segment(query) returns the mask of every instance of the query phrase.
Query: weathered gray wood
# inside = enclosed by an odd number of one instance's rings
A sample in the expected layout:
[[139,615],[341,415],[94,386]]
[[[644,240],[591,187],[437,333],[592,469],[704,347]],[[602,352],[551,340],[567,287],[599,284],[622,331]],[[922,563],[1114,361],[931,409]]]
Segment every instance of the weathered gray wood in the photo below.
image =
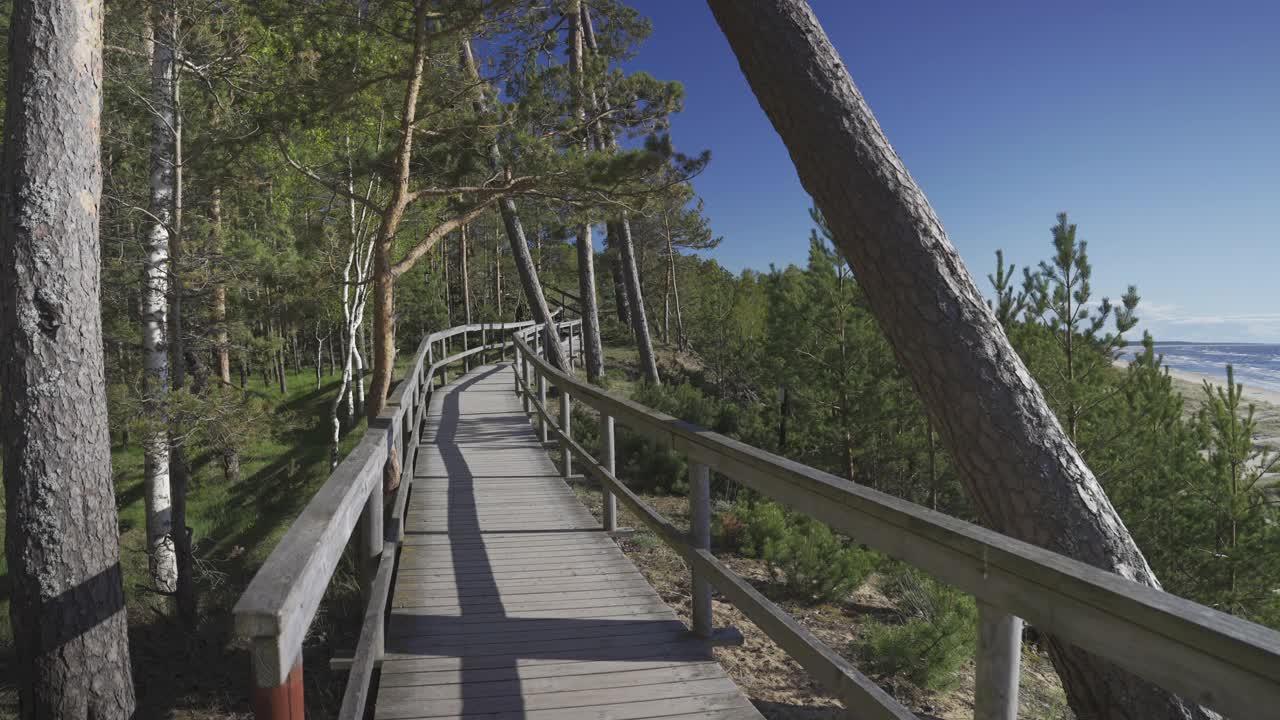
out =
[[1020,659],[1021,651],[1022,621],[984,602],[978,602],[978,639],[976,653],[975,701],[974,714],[975,720],[1017,720]]
[[682,556],[696,576],[709,581],[741,611],[803,667],[821,684],[843,701],[856,717],[913,720],[915,716],[839,655],[712,555],[708,549],[693,547],[679,530],[591,458],[580,445],[570,442],[571,448],[590,472],[596,474],[602,483],[612,487],[618,498],[670,547]]
[[572,413],[570,393],[566,390],[562,390],[560,400],[560,433],[562,440],[562,464],[561,468],[562,476],[567,479],[572,473],[572,455],[568,445],[572,438],[571,425]]
[[384,546],[384,514],[382,484],[376,484],[369,494],[362,510],[356,533],[357,541],[357,562],[359,567],[362,596],[367,603],[373,595],[375,577],[379,569]]
[[784,504],[812,516],[874,548],[923,569],[938,578],[1044,630],[1109,659],[1163,687],[1230,715],[1246,717],[1259,702],[1280,706],[1280,633],[1150,588],[1022,542],[847,481],[744,444],[613,395],[554,370],[534,355],[531,360],[548,382],[601,412],[611,414],[630,428]]
[[382,557],[372,584],[360,632],[356,650],[353,657],[339,714],[339,720],[360,720],[365,714],[373,671],[384,655],[385,641],[384,617],[395,565],[394,550],[389,549]]
[[374,433],[367,435],[343,461],[304,509],[263,565],[235,606],[236,629],[241,636],[255,639],[255,647],[267,642],[275,644],[273,673],[258,672],[261,687],[274,687],[283,683],[294,664],[308,628],[339,559],[372,490],[381,485],[383,464],[386,458],[386,440]]
[[[710,501],[709,468],[704,464],[693,462],[689,464],[690,487],[689,494],[691,531],[690,536],[690,543],[694,548],[710,550]],[[692,628],[696,635],[706,638],[710,637],[713,627],[712,602],[711,586],[707,579],[695,570],[692,573],[692,598],[691,602]]]
[[[713,661],[707,643],[697,642],[566,485],[523,413],[524,400],[543,411],[543,403],[531,391],[537,375],[525,379],[519,360],[510,368],[481,367],[432,395],[405,520],[406,538],[399,560],[375,717],[631,717],[634,705],[653,715],[652,698],[667,697],[678,713],[735,711],[734,717],[760,717]],[[554,666],[528,688],[521,681],[522,672]],[[561,437],[558,418],[547,418],[547,427]],[[507,371],[514,375],[521,396],[511,393]]]
[[[604,468],[611,474],[615,474],[615,430],[613,417],[605,413],[600,413],[600,439],[602,451],[601,461]],[[608,488],[602,486],[603,528],[609,532],[617,532],[617,517],[616,500]]]

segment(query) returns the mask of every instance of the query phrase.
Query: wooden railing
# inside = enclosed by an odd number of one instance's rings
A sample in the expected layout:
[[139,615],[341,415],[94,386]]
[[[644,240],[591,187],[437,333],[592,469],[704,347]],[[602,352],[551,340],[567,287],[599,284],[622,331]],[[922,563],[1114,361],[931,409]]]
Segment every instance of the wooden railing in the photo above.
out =
[[[382,413],[371,424],[358,444],[337,467],[300,514],[251,581],[233,610],[237,634],[249,640],[253,683],[251,702],[256,718],[300,720],[303,716],[302,648],[305,637],[344,550],[354,537],[362,593],[366,608],[339,716],[344,720],[363,718],[374,669],[383,656],[387,602],[404,533],[404,517],[417,449],[417,438],[438,378],[442,386],[447,382],[449,368],[460,363],[466,371],[475,358],[483,362],[495,353],[501,358],[516,340],[541,347],[545,337],[567,330],[570,342],[581,321],[556,321],[554,334],[534,322],[465,325],[434,333],[423,339],[408,370],[392,392]],[[384,474],[398,464],[404,475],[394,496],[384,497]]]
[[[917,567],[977,598],[979,613],[975,718],[1009,720],[1016,717],[1021,621],[1107,659],[1187,699],[1236,718],[1268,716],[1280,707],[1280,633],[1134,582],[1043,549],[930,510],[747,445],[606,392],[551,367],[532,347],[517,339],[515,384],[543,437],[558,439],[566,478],[576,463],[603,487],[606,530],[616,526],[616,497],[691,567],[693,583],[692,630],[703,637],[712,633],[711,589],[712,585],[843,703],[852,717],[909,719],[914,715],[715,557],[710,550],[709,472],[714,471],[822,522],[868,546]],[[684,533],[650,507],[615,476],[614,421],[689,458],[691,533]],[[575,400],[595,409],[600,417],[601,458],[592,457],[572,436],[571,411]],[[559,413],[554,418],[546,403],[548,385],[559,389]]]

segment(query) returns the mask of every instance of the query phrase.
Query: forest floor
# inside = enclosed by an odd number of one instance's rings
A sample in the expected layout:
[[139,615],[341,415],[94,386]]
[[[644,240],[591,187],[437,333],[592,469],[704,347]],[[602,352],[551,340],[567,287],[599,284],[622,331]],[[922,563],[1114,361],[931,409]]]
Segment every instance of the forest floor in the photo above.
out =
[[[784,651],[732,605],[717,598],[713,602],[715,627],[737,627],[745,637],[743,646],[716,648],[717,658],[765,716],[773,720],[832,720],[845,717],[842,705],[819,686]],[[874,576],[861,588],[836,602],[813,604],[790,598],[762,561],[717,549],[717,556],[839,654],[858,665],[857,646],[872,621],[896,621],[899,613],[878,589],[878,578]],[[688,623],[691,597],[690,575],[682,560],[620,504],[619,525],[636,529],[635,535],[619,544],[669,605]],[[949,720],[973,717],[974,667],[970,660],[947,690],[926,691],[899,676],[873,678],[889,693],[924,718]],[[1072,716],[1059,680],[1046,654],[1034,644],[1023,643],[1019,716],[1044,720],[1069,720]],[[610,375],[609,390],[625,394],[634,391],[640,374],[634,350],[623,347],[606,347],[606,364]],[[643,499],[678,527],[688,530],[688,501],[684,496],[643,494]],[[581,501],[601,518],[601,496],[597,487],[575,486]],[[669,350],[659,348],[659,365],[688,364]]]
[[[288,375],[288,393],[257,378],[250,382],[251,407],[262,419],[241,450],[241,481],[226,483],[219,458],[203,452],[193,457],[188,516],[195,547],[201,620],[196,631],[187,631],[174,619],[168,600],[148,590],[142,450],[135,444],[113,447],[112,454],[130,632],[130,650],[139,717],[202,720],[248,717],[248,656],[233,634],[231,607],[291,523],[329,474],[328,407],[338,386],[338,376],[325,377],[317,390],[314,370]],[[328,661],[336,649],[355,646],[349,627],[356,627],[362,608],[351,562],[341,563],[304,648],[308,717],[333,716],[340,701],[343,677],[329,673]],[[17,694],[11,684],[13,652],[8,615],[10,588],[4,557],[0,561],[0,718],[17,716]],[[364,421],[345,435],[341,451],[344,456],[364,434]]]

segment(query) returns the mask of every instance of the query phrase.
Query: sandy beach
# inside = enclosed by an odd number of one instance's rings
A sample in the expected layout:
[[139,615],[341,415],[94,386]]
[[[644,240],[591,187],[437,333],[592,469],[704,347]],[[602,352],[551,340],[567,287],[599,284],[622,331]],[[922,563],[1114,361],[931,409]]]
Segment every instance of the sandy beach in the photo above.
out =
[[[1280,392],[1252,387],[1245,383],[1243,390],[1243,398],[1246,403],[1252,403],[1255,407],[1255,419],[1257,423],[1255,442],[1275,448],[1280,448]],[[1225,373],[1215,376],[1169,368],[1169,372],[1174,381],[1175,386],[1183,395],[1189,411],[1193,411],[1199,408],[1204,400],[1203,382],[1207,380],[1214,386],[1224,385],[1226,377]]]

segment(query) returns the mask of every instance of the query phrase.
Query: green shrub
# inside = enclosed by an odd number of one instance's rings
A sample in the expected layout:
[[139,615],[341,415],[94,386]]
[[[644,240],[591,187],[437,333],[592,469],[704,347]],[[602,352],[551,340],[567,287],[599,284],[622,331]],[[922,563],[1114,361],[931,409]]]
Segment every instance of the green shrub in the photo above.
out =
[[975,601],[969,596],[918,571],[902,564],[892,573],[885,585],[885,593],[895,601],[905,620],[901,625],[873,622],[868,629],[860,650],[870,669],[882,675],[905,673],[916,686],[932,690],[943,690],[954,684],[961,668],[974,655],[977,630],[977,611]]
[[736,548],[744,556],[764,559],[772,577],[783,585],[790,594],[806,601],[817,602],[837,600],[862,584],[876,565],[876,555],[852,545],[821,523],[804,516],[786,512],[781,505],[773,502],[740,500],[732,509],[719,515],[716,525],[718,542],[722,548]]
[[863,583],[874,568],[875,560],[873,553],[857,547],[848,546],[825,525],[806,517],[797,519],[782,537],[765,541],[764,558],[771,574],[777,579],[781,579],[790,593],[805,600],[822,602],[838,600]]

